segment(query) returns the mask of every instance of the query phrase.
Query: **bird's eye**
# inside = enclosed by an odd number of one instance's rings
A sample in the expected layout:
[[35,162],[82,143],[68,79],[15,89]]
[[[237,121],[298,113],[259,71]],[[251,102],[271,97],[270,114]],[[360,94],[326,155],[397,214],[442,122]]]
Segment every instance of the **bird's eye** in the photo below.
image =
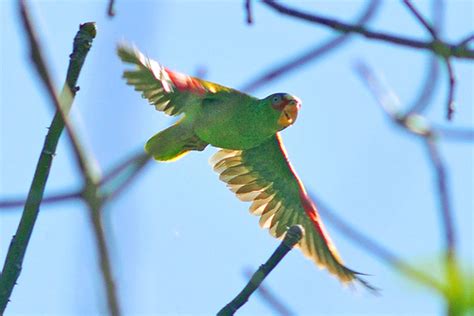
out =
[[273,97],[272,100],[273,103],[277,103],[281,101],[281,96],[277,95]]

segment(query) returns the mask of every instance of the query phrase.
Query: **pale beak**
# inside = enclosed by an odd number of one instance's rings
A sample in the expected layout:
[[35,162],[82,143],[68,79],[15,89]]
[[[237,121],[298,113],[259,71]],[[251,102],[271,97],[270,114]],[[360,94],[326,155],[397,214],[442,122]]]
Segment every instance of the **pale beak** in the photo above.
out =
[[294,123],[297,117],[298,111],[300,107],[300,103],[294,100],[292,100],[284,107],[278,121],[278,124],[284,128]]

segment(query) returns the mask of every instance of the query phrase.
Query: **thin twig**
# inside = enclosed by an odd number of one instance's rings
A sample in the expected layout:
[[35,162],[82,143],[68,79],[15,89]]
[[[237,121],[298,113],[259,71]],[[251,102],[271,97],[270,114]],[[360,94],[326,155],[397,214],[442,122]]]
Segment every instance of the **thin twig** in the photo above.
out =
[[[254,91],[266,84],[301,67],[309,62],[313,61],[338,47],[349,39],[349,34],[342,34],[326,41],[325,43],[321,44],[319,43],[314,47],[300,55],[267,72],[264,73],[243,86],[241,90],[248,92]],[[356,23],[358,25],[362,25],[368,22],[375,14],[380,4],[380,0],[371,0],[361,16]]]
[[[403,2],[418,20],[428,31],[431,35],[434,41],[439,41],[438,33],[442,28],[442,8],[443,2],[439,0],[435,2],[434,9],[435,21],[437,21],[433,27],[428,23],[413,5],[410,0],[403,0]],[[454,111],[454,91],[456,83],[450,55],[443,55],[444,62],[447,68],[448,80],[447,109],[447,119],[451,121]],[[427,82],[426,89],[422,90],[423,92],[419,100],[408,114],[412,114],[415,112],[421,112],[422,109],[426,108],[427,104],[424,99],[427,95],[431,95],[431,91],[433,90],[434,83]],[[459,45],[464,46],[462,41]]]
[[245,0],[244,9],[245,7],[246,16],[246,20],[247,24],[251,25],[253,23],[253,19],[252,8],[251,0]]
[[103,281],[106,291],[108,306],[110,314],[116,316],[120,315],[120,306],[117,295],[115,283],[112,271],[111,262],[108,250],[105,233],[102,222],[101,210],[102,204],[98,194],[97,187],[93,186],[88,186],[85,188],[90,188],[90,191],[86,191],[84,195],[84,199],[89,208],[89,214],[98,250],[101,273]]
[[447,70],[448,76],[448,91],[446,104],[447,108],[447,118],[448,120],[452,120],[453,115],[455,111],[454,96],[455,91],[456,81],[453,68],[451,61],[452,60],[448,57],[444,59]]
[[273,69],[259,76],[255,79],[248,83],[242,86],[241,90],[243,91],[250,92],[254,91],[284,75],[301,67],[311,61],[313,61],[317,58],[334,49],[346,41],[349,38],[345,36],[339,36],[335,38],[330,40],[329,40],[323,44],[319,44],[315,47],[304,53],[302,55],[292,59]]
[[290,60],[275,68],[267,72],[266,72],[254,79],[250,82],[242,86],[241,90],[246,92],[250,92],[254,91],[271,82],[297,69],[321,56],[338,47],[349,38],[345,36],[339,36],[329,40],[321,45],[320,44],[299,56]]
[[465,39],[461,40],[459,44],[457,45],[460,46],[466,46],[471,42],[474,40],[474,34],[469,34],[471,35],[468,35]]
[[98,194],[97,186],[89,185],[85,187],[91,189],[85,192],[84,193],[84,199],[89,208],[89,214],[98,250],[100,268],[102,277],[106,292],[109,311],[111,315],[120,315],[120,306],[117,295],[115,283],[112,271],[111,262],[107,246],[105,233],[102,222],[101,211],[102,203]]
[[[426,110],[433,96],[436,87],[438,83],[439,71],[438,57],[430,54],[428,62],[428,71],[425,71],[426,75],[423,87],[419,90],[421,92],[406,112],[405,117],[412,114],[420,114],[425,110]],[[432,3],[432,12],[433,24],[432,26],[420,15],[416,9],[412,6],[410,1],[404,1],[420,21],[430,33],[434,39],[438,39],[438,35],[442,30],[444,17],[443,10],[443,0],[434,0]]]
[[[10,244],[0,278],[0,314],[3,314],[17,280],[20,274],[23,261],[26,251],[38,214],[45,187],[58,141],[64,127],[64,123],[60,116],[57,112],[54,117],[44,143],[43,147],[35,172],[25,205],[24,210],[17,231]],[[82,40],[75,41],[73,51],[74,58],[71,57],[66,79],[66,86],[75,86],[82,66],[95,34],[89,32],[89,25],[82,25],[75,38]],[[41,53],[30,20],[25,2],[20,2],[20,9],[22,21],[29,39],[32,51],[31,57],[36,64],[38,68],[37,69],[42,78],[47,73],[44,63],[36,63],[38,60],[42,60]],[[68,99],[72,103],[74,94]]]
[[[120,163],[105,174],[100,180],[98,184],[100,194],[100,198],[103,204],[111,200],[127,187],[127,186],[139,173],[146,165],[150,159],[149,155],[140,150],[140,152]],[[42,199],[41,204],[50,204],[67,201],[71,199],[80,198],[84,196],[85,189],[71,191],[70,192],[50,195]],[[9,199],[7,200],[0,201],[0,208],[15,208],[25,205],[26,201],[23,199]]]
[[260,266],[258,270],[253,275],[251,279],[241,292],[229,303],[216,314],[222,316],[233,315],[242,306],[247,302],[252,293],[256,290],[266,277],[284,257],[303,236],[304,232],[303,228],[299,225],[296,225],[289,228],[282,242],[267,261],[267,262]]
[[[448,81],[447,108],[447,119],[451,120],[455,111],[454,99],[456,82],[455,78],[454,71],[451,61],[451,57],[444,54],[443,59],[445,64],[447,68]],[[433,2],[433,9],[434,23],[433,28],[435,32],[434,39],[438,39],[443,27],[444,21],[444,12],[445,12],[443,0],[437,0]],[[457,45],[460,47],[465,47],[467,44],[467,42],[462,41]],[[468,40],[468,38],[465,39]]]
[[456,246],[455,228],[452,213],[450,200],[448,190],[446,169],[441,157],[435,138],[425,137],[425,143],[428,153],[428,155],[431,161],[436,179],[437,194],[436,195],[439,199],[439,205],[443,226],[446,245],[446,261],[450,262],[454,261]]
[[[69,192],[65,193],[54,194],[50,196],[44,197],[41,202],[41,205],[46,204],[52,204],[61,202],[65,202],[74,199],[81,198],[81,192]],[[0,209],[13,208],[17,208],[25,206],[28,200],[22,199],[14,199],[4,200],[0,201]]]
[[104,203],[112,199],[118,195],[130,184],[151,159],[150,155],[142,152],[134,156],[133,159],[129,160],[127,164],[119,167],[123,167],[121,169],[111,173],[103,183],[101,183],[101,192]]
[[[456,242],[454,221],[451,208],[447,182],[447,174],[445,166],[440,154],[435,137],[426,137],[424,140],[431,163],[434,171],[434,175],[436,179],[437,196],[439,200],[439,207],[441,215],[442,225],[444,230],[445,242],[445,279],[447,284],[450,284],[457,277],[456,248]],[[456,309],[457,303],[453,301],[451,296],[446,296],[447,302],[447,315],[456,315],[451,312]]]
[[426,29],[431,35],[433,39],[437,39],[437,34],[435,30],[430,24],[413,5],[410,0],[403,0],[403,2],[416,18]]
[[266,5],[272,8],[282,14],[314,23],[325,26],[342,33],[352,33],[359,34],[369,39],[372,39],[416,49],[428,50],[438,55],[445,56],[445,55],[458,58],[470,59],[474,59],[474,50],[468,48],[462,45],[454,45],[439,40],[423,41],[402,36],[399,36],[386,33],[373,31],[363,26],[359,25],[350,24],[333,19],[331,19],[314,14],[310,14],[279,4],[272,0],[263,0],[262,2]]
[[[74,94],[77,90],[76,87],[66,80],[66,84],[61,94],[61,99],[56,93],[40,48],[33,26],[29,17],[28,10],[25,0],[20,0],[20,8],[24,24],[28,37],[30,45],[31,53],[35,68],[43,83],[56,110],[59,114],[63,122],[74,153],[74,158],[84,180],[85,189],[83,198],[88,205],[91,220],[98,249],[100,266],[103,280],[107,295],[107,299],[109,310],[112,315],[119,315],[120,311],[107,248],[106,246],[105,235],[101,221],[101,202],[99,198],[97,184],[99,176],[92,167],[90,163],[91,159],[87,154],[80,141],[71,123],[67,114]],[[89,45],[85,50],[89,49],[91,40],[96,34],[95,23],[87,23],[80,26],[84,33],[78,33],[74,41],[75,46],[79,43],[85,43]],[[79,51],[74,51],[70,58],[73,60],[82,53]]]
[[461,128],[447,128],[443,126],[434,126],[433,129],[435,132],[435,134],[438,139],[442,139],[445,141],[462,141],[473,142],[474,140],[474,131],[473,129]]
[[108,5],[107,14],[110,18],[114,17],[116,13],[115,12],[115,1],[113,0],[109,0]]
[[[439,65],[437,56],[432,55],[428,57],[429,59],[429,70],[426,74],[423,88],[421,88],[421,92],[404,116],[406,116],[417,113],[420,114],[425,110],[426,110],[432,98],[439,79]],[[428,23],[423,23],[430,33],[433,39],[439,38],[439,34],[442,32],[444,24],[444,0],[435,0],[431,2],[431,14],[433,22],[432,26]],[[414,14],[416,15],[418,11],[414,8],[411,9],[415,11]],[[425,20],[420,15],[421,20]]]
[[122,174],[125,170],[130,168],[131,165],[136,165],[140,163],[138,162],[144,159],[145,158],[150,156],[142,151],[144,150],[139,150],[139,151],[135,153],[121,162],[120,162],[115,166],[108,171],[104,175],[101,179],[99,184],[102,186],[107,184],[111,181],[114,181],[114,179]]
[[[258,288],[256,292],[262,299],[271,309],[273,315],[288,316],[295,314],[278,298],[268,288],[261,284]],[[245,277],[249,279],[252,277],[252,270],[249,268],[245,268],[244,273]]]
[[401,273],[429,287],[434,289],[443,294],[445,290],[443,285],[438,282],[437,280],[420,270],[414,268],[383,246],[354,228],[334,212],[327,204],[313,194],[309,194],[317,206],[322,218],[333,226],[349,239],[352,242],[358,245],[366,251],[370,253]]

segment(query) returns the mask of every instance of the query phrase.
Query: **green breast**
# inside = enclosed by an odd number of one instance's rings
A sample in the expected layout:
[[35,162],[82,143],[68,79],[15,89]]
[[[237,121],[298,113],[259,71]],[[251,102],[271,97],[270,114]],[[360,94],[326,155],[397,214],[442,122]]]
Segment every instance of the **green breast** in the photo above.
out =
[[246,149],[255,147],[273,135],[278,131],[277,120],[279,114],[268,105],[267,106],[257,99],[246,95],[239,95],[223,94],[204,101],[199,112],[196,116],[194,129],[196,134],[203,140],[216,147],[231,149]]

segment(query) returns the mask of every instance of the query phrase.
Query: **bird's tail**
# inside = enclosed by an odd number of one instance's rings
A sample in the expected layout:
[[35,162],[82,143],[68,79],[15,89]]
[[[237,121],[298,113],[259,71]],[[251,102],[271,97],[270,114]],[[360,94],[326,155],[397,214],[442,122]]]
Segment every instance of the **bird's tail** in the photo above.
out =
[[161,131],[148,140],[145,146],[145,151],[158,161],[173,161],[179,159],[187,153],[192,150],[202,151],[209,143],[204,142],[194,134],[191,127],[185,124],[181,120],[175,124],[162,131]]

